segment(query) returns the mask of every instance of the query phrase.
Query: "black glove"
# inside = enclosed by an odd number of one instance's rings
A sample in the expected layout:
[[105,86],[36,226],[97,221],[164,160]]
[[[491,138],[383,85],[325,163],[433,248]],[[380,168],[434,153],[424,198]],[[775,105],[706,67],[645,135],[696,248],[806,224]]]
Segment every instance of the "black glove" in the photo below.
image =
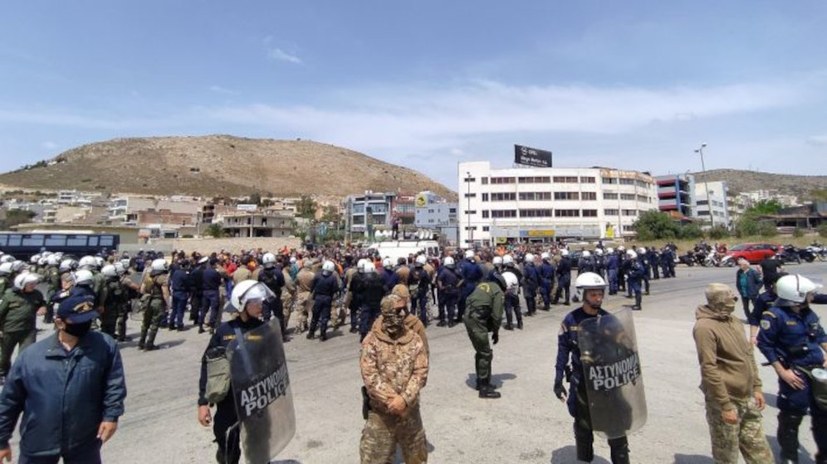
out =
[[492,335],[492,340],[494,345],[498,344],[499,338],[498,330],[495,330]]
[[562,400],[567,396],[567,392],[561,381],[558,383],[555,383],[553,389],[555,394],[558,399]]

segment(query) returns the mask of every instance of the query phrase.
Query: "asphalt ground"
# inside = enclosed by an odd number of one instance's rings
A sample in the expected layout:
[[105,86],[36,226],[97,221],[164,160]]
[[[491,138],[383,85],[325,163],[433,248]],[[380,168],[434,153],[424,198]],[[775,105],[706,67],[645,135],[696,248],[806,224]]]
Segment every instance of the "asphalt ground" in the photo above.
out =
[[[500,386],[501,400],[478,399],[474,386],[474,353],[463,326],[427,328],[431,352],[428,384],[421,393],[421,409],[429,445],[430,463],[576,463],[571,417],[552,393],[557,335],[563,316],[576,306],[558,306],[525,320],[525,330],[501,331],[500,343],[494,347],[493,381]],[[680,268],[676,279],[653,280],[651,296],[644,296],[643,310],[634,314],[648,408],[647,425],[629,437],[632,463],[712,464],[698,365],[692,334],[695,307],[704,301],[704,287],[711,282],[735,283],[734,268]],[[102,450],[106,463],[214,463],[215,446],[211,429],[201,427],[196,420],[197,386],[201,357],[209,337],[192,329],[184,332],[161,331],[156,341],[163,349],[151,352],[138,352],[135,341],[120,344],[127,377],[128,396],[117,434]],[[275,462],[283,464],[359,463],[358,447],[362,428],[358,337],[343,329],[325,342],[297,337],[285,345],[297,418],[296,435]],[[764,413],[764,431],[776,453],[777,379],[771,367],[760,368],[768,405]],[[791,265],[787,269],[823,282],[827,276],[827,263]],[[810,462],[815,450],[808,417],[800,428],[802,463]],[[596,463],[608,464],[609,448],[599,437],[595,443]],[[622,296],[610,296],[604,306],[612,311],[632,302]],[[130,320],[129,333],[136,338],[141,323]],[[816,307],[816,311],[825,318],[827,307]],[[37,336],[46,337],[48,327]],[[756,351],[759,363],[765,359]],[[17,454],[16,438],[12,446]]]

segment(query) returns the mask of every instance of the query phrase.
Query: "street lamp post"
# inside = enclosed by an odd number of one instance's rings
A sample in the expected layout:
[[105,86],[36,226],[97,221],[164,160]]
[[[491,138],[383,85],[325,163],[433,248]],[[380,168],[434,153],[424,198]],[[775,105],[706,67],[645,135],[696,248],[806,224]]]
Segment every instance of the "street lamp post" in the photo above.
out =
[[467,205],[466,211],[467,221],[467,229],[469,232],[469,248],[473,243],[473,229],[471,226],[471,217],[470,200],[471,198],[470,193],[471,181],[472,177],[470,171],[466,172],[467,194],[466,193]]
[[[712,204],[709,192],[708,184],[708,180],[707,178],[704,182],[707,204],[710,220],[710,228],[714,227],[714,215],[712,209]],[[694,151],[700,154],[702,165],[702,173],[706,179],[706,174],[703,152],[703,150],[707,145],[706,143],[702,143],[700,147]]]

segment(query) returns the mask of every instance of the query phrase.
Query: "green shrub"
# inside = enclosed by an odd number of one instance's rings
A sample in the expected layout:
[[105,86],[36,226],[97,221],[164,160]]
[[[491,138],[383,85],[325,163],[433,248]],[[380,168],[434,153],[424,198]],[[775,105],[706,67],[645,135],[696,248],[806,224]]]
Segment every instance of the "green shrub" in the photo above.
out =
[[823,224],[818,227],[818,232],[819,236],[823,238],[827,238],[827,224]]
[[722,225],[716,225],[709,230],[707,234],[708,238],[712,239],[717,240],[729,237],[730,233],[728,229]]
[[773,221],[761,221],[758,225],[758,235],[765,237],[774,237],[778,235],[777,227]]
[[800,228],[796,227],[793,232],[793,237],[799,238],[804,236],[805,235],[804,231]]

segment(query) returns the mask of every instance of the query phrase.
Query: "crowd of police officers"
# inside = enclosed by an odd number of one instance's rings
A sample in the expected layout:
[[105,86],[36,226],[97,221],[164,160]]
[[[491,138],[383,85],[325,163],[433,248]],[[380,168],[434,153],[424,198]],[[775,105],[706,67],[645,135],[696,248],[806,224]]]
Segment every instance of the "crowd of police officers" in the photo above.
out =
[[[377,255],[374,250],[334,247],[306,251],[284,250],[275,253],[253,250],[233,255],[221,251],[206,256],[196,253],[175,252],[168,258],[154,251],[117,255],[73,257],[45,251],[32,257],[28,263],[0,254],[0,329],[7,338],[12,333],[6,328],[15,318],[8,305],[28,307],[28,314],[40,313],[48,324],[59,301],[77,293],[91,294],[100,315],[99,329],[121,342],[128,339],[126,327],[131,314],[141,321],[138,349],[149,351],[158,348],[158,333],[162,328],[181,331],[193,327],[200,333],[213,333],[221,321],[222,309],[234,285],[250,279],[265,284],[275,296],[266,302],[261,317],[264,321],[277,317],[285,341],[304,332],[309,339],[327,340],[331,331],[349,324],[349,331],[363,340],[379,315],[381,299],[401,284],[409,292],[409,312],[424,324],[450,328],[464,321],[471,295],[483,284],[495,283],[501,288],[506,330],[523,329],[525,319],[561,303],[568,306],[579,298],[572,290],[572,272],[604,282],[608,295],[623,293],[632,300],[631,309],[642,310],[643,295],[649,294],[651,280],[675,277],[675,247],[612,249],[601,244],[592,250],[571,251],[566,247],[468,250],[439,256],[414,255],[394,261]],[[762,338],[763,348],[769,344],[786,355],[784,362],[794,366],[795,352],[810,343],[808,363],[824,363],[822,332],[815,315],[807,312],[807,329],[800,334]],[[815,400],[809,403],[806,397],[798,400],[796,414],[783,416],[779,426],[787,428],[778,435],[789,436],[809,407],[816,408]],[[819,448],[818,463],[825,461],[823,413],[812,409]],[[626,439],[612,453],[612,462],[629,462]],[[46,284],[48,298],[30,298],[32,282]],[[493,387],[478,380],[477,387],[482,398],[499,398]],[[5,375],[12,353],[6,348],[0,355],[0,375]],[[596,315],[600,304],[584,302]],[[566,393],[559,388],[559,371],[555,391],[561,397]],[[487,329],[497,336],[500,322]],[[787,462],[797,462],[787,449]],[[571,359],[576,368],[580,359]],[[797,345],[795,351],[784,345]]]

